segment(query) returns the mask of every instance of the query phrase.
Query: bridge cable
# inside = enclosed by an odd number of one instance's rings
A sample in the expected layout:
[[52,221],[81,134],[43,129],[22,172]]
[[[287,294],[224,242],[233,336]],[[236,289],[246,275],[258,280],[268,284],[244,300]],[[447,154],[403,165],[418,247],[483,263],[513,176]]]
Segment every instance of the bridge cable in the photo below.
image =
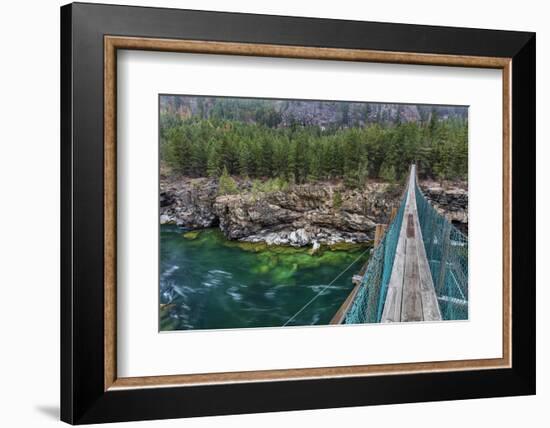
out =
[[304,310],[314,301],[323,294],[326,290],[332,286],[337,279],[338,279],[347,271],[366,253],[371,250],[371,246],[364,251],[349,265],[342,271],[327,285],[311,299],[299,310],[290,318],[283,324],[283,327],[286,326],[300,314]]

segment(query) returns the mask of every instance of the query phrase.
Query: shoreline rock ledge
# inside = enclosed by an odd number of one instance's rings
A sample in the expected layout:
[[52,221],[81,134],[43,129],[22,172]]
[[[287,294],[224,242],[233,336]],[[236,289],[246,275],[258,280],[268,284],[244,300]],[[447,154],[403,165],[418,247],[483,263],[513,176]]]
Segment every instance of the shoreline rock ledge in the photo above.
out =
[[[400,186],[375,182],[369,183],[362,189],[346,189],[342,184],[327,182],[291,186],[283,191],[262,192],[254,191],[252,184],[246,180],[238,180],[238,194],[218,195],[218,185],[215,179],[182,177],[172,180],[161,180],[160,207],[160,224],[173,224],[192,229],[218,227],[228,239],[256,243],[262,242],[271,245],[288,245],[296,247],[313,246],[312,251],[317,247],[342,243],[360,243],[373,241],[376,224],[387,223],[392,208],[399,206],[402,190]],[[450,206],[456,219],[467,219],[467,191],[465,199],[466,208],[461,210],[465,196],[460,192],[461,203],[456,203],[452,196],[444,197],[446,191],[433,190],[426,196],[438,199],[438,209],[446,210],[446,206]]]

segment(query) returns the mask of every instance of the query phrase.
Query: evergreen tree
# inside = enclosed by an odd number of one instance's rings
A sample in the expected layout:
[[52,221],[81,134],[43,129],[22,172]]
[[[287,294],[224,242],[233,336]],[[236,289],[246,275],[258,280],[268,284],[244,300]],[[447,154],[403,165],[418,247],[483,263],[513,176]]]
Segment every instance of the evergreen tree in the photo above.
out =
[[345,146],[344,157],[344,182],[347,187],[354,188],[359,186],[359,174],[361,150],[360,149],[359,135],[354,129],[347,134],[344,142]]
[[273,141],[270,135],[267,135],[262,138],[261,145],[261,158],[259,159],[260,175],[266,177],[271,177],[273,172],[273,166],[272,168],[273,160]]
[[239,173],[243,176],[249,176],[251,173],[251,164],[252,166],[251,157],[251,153],[248,142],[249,141],[245,140],[241,142],[239,153]]
[[[170,127],[160,131],[160,149],[161,161],[169,166],[176,173],[194,177],[203,176],[219,177],[225,167],[230,175],[240,175],[263,179],[280,178],[286,182],[297,183],[321,180],[343,180],[348,187],[363,186],[369,178],[380,178],[395,181],[407,174],[410,163],[417,162],[419,175],[443,179],[466,179],[468,171],[468,131],[466,119],[440,119],[434,110],[428,122],[420,123],[383,124],[377,123],[361,128],[331,128],[322,130],[318,127],[297,125],[294,129],[287,127],[272,128],[252,122],[214,118],[204,119],[193,117],[187,119],[175,118],[166,113],[161,113],[161,125]],[[223,116],[252,118],[256,104],[251,103],[248,110],[236,114],[233,108],[228,114],[228,103],[210,111]]]
[[[215,143],[211,143],[208,154],[207,167],[207,175],[211,177],[219,177],[221,169],[221,156],[217,148]],[[227,169],[224,167],[225,171]]]
[[396,174],[394,165],[385,163],[383,163],[381,168],[380,177],[384,180],[393,183],[397,180],[397,176]]
[[219,195],[225,195],[234,194],[238,193],[238,187],[234,179],[230,176],[228,172],[227,167],[224,166],[222,173],[219,179],[219,183],[218,192]]
[[363,155],[361,159],[360,160],[358,170],[358,187],[363,188],[364,188],[368,181],[368,161],[366,155]]
[[294,155],[294,178],[296,183],[299,184],[304,183],[307,177],[308,172],[307,169],[307,143],[306,139],[303,135],[299,134],[296,137],[296,141]]

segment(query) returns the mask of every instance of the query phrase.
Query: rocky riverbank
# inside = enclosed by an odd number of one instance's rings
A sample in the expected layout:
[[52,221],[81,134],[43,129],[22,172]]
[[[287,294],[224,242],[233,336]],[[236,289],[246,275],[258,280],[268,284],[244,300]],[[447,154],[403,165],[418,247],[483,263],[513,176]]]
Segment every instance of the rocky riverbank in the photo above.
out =
[[468,235],[468,187],[467,182],[450,182],[446,181],[442,182],[426,181],[422,181],[420,184],[424,194],[437,211],[444,216],[456,227],[465,234]]
[[[270,245],[312,246],[367,242],[373,240],[376,223],[387,223],[392,208],[399,205],[402,192],[401,186],[384,183],[368,183],[363,190],[351,190],[338,183],[321,183],[292,186],[284,190],[258,192],[249,180],[237,181],[238,194],[218,195],[218,185],[216,180],[205,178],[192,178],[182,177],[178,179],[161,179],[160,210],[160,220],[162,224],[170,223],[193,229],[219,227],[228,239],[250,242],[264,242]],[[438,209],[451,214],[455,222],[467,221],[467,190],[460,192],[456,189],[439,187],[432,183],[425,188],[426,196],[435,202]]]

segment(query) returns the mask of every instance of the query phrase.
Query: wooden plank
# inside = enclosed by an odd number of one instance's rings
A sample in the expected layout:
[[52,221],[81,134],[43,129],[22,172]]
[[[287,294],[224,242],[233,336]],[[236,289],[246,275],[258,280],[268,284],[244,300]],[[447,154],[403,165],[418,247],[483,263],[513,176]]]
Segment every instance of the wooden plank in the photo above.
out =
[[406,228],[407,233],[406,235],[407,239],[411,238],[415,238],[415,228],[413,215],[414,214],[411,213],[407,214],[407,230]]
[[340,324],[344,321],[345,317],[351,306],[360,288],[360,283],[357,283],[353,289],[331,320],[329,324]]
[[[388,288],[383,311],[381,318],[381,322],[399,322],[401,319],[401,307],[402,297],[403,275],[406,254],[405,241],[401,239],[399,239],[394,260],[393,267],[388,286]],[[404,230],[402,226],[400,237]]]
[[412,165],[407,188],[403,220],[401,228],[395,257],[381,322],[435,321],[442,319],[427,258],[417,211],[415,190],[416,168]]
[[[407,213],[407,200],[405,203],[405,211],[399,234],[393,266],[388,285],[388,288],[381,320],[381,322],[401,322],[401,316],[403,283],[406,255],[406,249],[405,245],[406,241],[406,224],[405,217]],[[409,195],[408,190],[405,195],[408,201]]]
[[[411,238],[407,234],[406,243],[406,257],[403,281],[403,291],[401,317],[401,321],[406,322],[423,320],[422,303],[422,298],[420,290],[420,282],[418,264],[417,241],[415,234]],[[413,220],[410,225],[414,225]]]
[[401,318],[401,292],[395,287],[388,287],[384,308],[381,320],[382,323],[393,322],[399,322]]
[[401,322],[423,321],[422,298],[420,287],[420,280],[418,264],[418,250],[417,246],[418,234],[416,221],[417,217],[416,201],[415,196],[415,181],[416,173],[414,165],[410,174],[408,190],[408,196],[406,204],[406,233],[405,237],[406,255],[403,283],[403,294],[402,301]]

